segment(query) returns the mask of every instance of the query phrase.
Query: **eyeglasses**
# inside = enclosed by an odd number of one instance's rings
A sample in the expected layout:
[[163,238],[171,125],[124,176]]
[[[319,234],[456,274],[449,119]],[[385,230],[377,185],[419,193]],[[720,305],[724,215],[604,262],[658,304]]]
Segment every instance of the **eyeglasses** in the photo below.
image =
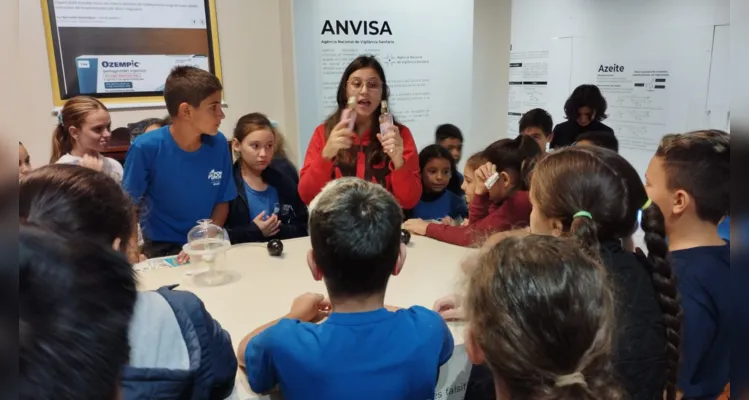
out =
[[380,80],[376,79],[370,79],[366,81],[359,79],[352,79],[346,82],[350,87],[356,90],[361,90],[362,86],[365,86],[369,90],[377,91],[382,89],[383,84]]

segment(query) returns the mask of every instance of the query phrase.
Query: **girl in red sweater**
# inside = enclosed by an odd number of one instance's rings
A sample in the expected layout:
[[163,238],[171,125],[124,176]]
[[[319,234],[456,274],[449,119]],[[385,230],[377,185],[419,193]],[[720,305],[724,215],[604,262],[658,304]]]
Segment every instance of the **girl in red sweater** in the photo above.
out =
[[[418,205],[422,192],[422,187],[417,149],[410,131],[407,127],[395,121],[381,125],[387,131],[381,132],[380,117],[383,113],[382,106],[388,100],[389,92],[383,68],[373,55],[357,57],[345,70],[338,87],[337,98],[338,109],[322,124],[316,128],[308,146],[298,185],[299,196],[307,206],[329,181],[345,176],[354,176],[381,184],[394,195],[403,209],[410,209]],[[356,122],[352,130],[349,125],[352,119]],[[355,101],[348,106],[351,97]]]
[[[461,246],[471,246],[480,242],[493,233],[529,225],[531,206],[528,194],[527,182],[522,171],[529,169],[524,167],[541,154],[541,150],[532,138],[522,135],[514,139],[502,139],[492,144],[481,153],[488,162],[476,169],[474,180],[474,196],[469,208],[469,223],[465,226],[457,226],[429,223],[420,219],[411,219],[406,221],[403,227],[413,234],[427,236],[445,242]],[[499,176],[498,180],[488,190],[485,183],[496,172]]]

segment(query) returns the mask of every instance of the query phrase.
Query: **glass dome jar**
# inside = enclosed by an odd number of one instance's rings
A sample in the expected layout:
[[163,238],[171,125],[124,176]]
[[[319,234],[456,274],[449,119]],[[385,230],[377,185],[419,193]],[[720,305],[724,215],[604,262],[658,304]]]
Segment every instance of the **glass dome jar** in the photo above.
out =
[[196,284],[204,286],[215,286],[223,284],[231,280],[231,276],[222,269],[225,263],[225,253],[231,246],[228,233],[225,229],[215,224],[209,219],[198,220],[198,224],[188,232],[187,243],[183,246],[183,250],[189,255],[191,264],[202,264],[206,267],[204,271],[193,276]]

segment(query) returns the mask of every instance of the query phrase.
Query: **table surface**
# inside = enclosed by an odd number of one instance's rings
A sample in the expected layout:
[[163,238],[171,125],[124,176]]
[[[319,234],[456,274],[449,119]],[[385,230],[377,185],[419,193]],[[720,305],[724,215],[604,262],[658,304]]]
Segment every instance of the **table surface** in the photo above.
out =
[[[199,296],[212,316],[229,332],[235,349],[244,336],[262,324],[285,315],[295,297],[306,292],[327,293],[324,284],[313,280],[307,264],[307,254],[311,247],[309,237],[285,240],[283,254],[279,257],[273,257],[268,254],[265,243],[253,243],[234,245],[226,254],[224,268],[234,276],[234,280],[225,285],[213,287],[200,287],[193,280],[191,275],[205,267],[198,264],[173,268],[167,267],[140,270],[138,274],[139,290],[153,290],[165,285],[180,284],[179,289],[188,290]],[[423,237],[414,236],[408,246],[403,271],[390,279],[385,298],[386,304],[405,308],[416,304],[430,309],[436,299],[459,290],[462,280],[460,264],[476,250],[451,245]],[[240,398],[253,398],[245,379],[238,375],[237,390]],[[463,326],[459,323],[449,323],[456,345],[463,344]],[[147,265],[153,265],[154,259],[135,266],[140,269]]]

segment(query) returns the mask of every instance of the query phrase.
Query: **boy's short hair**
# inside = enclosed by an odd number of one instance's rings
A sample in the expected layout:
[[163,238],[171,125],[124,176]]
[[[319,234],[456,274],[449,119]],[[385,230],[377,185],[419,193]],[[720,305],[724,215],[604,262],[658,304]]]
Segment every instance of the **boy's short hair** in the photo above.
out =
[[618,153],[619,146],[618,141],[614,133],[606,131],[590,131],[579,134],[576,139],[576,142],[587,141],[598,147],[602,147],[614,151]]
[[223,87],[218,78],[210,72],[191,66],[178,66],[173,69],[166,80],[164,91],[164,97],[167,109],[171,117],[176,117],[179,111],[179,107],[182,103],[186,103],[194,107],[199,107],[201,102],[210,96],[217,92],[222,91]]
[[119,390],[122,370],[128,361],[130,353],[128,331],[137,294],[133,269],[123,256],[109,247],[78,238],[63,236],[41,228],[23,225],[19,229],[19,273],[18,277],[19,299],[19,384],[20,398],[35,399],[72,399],[115,398]]
[[553,131],[553,121],[551,115],[543,109],[539,108],[535,108],[524,113],[519,121],[519,132],[522,133],[525,129],[533,127],[539,128],[543,133],[547,138]]
[[452,124],[443,124],[438,126],[435,132],[435,140],[437,144],[447,139],[457,139],[463,142],[463,137],[462,133],[458,127]]
[[400,248],[401,225],[403,220],[403,213],[395,198],[382,186],[356,178],[342,178],[330,182],[310,204],[309,215],[309,230],[314,260],[322,272],[329,294],[333,296],[353,297],[364,296],[384,291],[399,256]]

